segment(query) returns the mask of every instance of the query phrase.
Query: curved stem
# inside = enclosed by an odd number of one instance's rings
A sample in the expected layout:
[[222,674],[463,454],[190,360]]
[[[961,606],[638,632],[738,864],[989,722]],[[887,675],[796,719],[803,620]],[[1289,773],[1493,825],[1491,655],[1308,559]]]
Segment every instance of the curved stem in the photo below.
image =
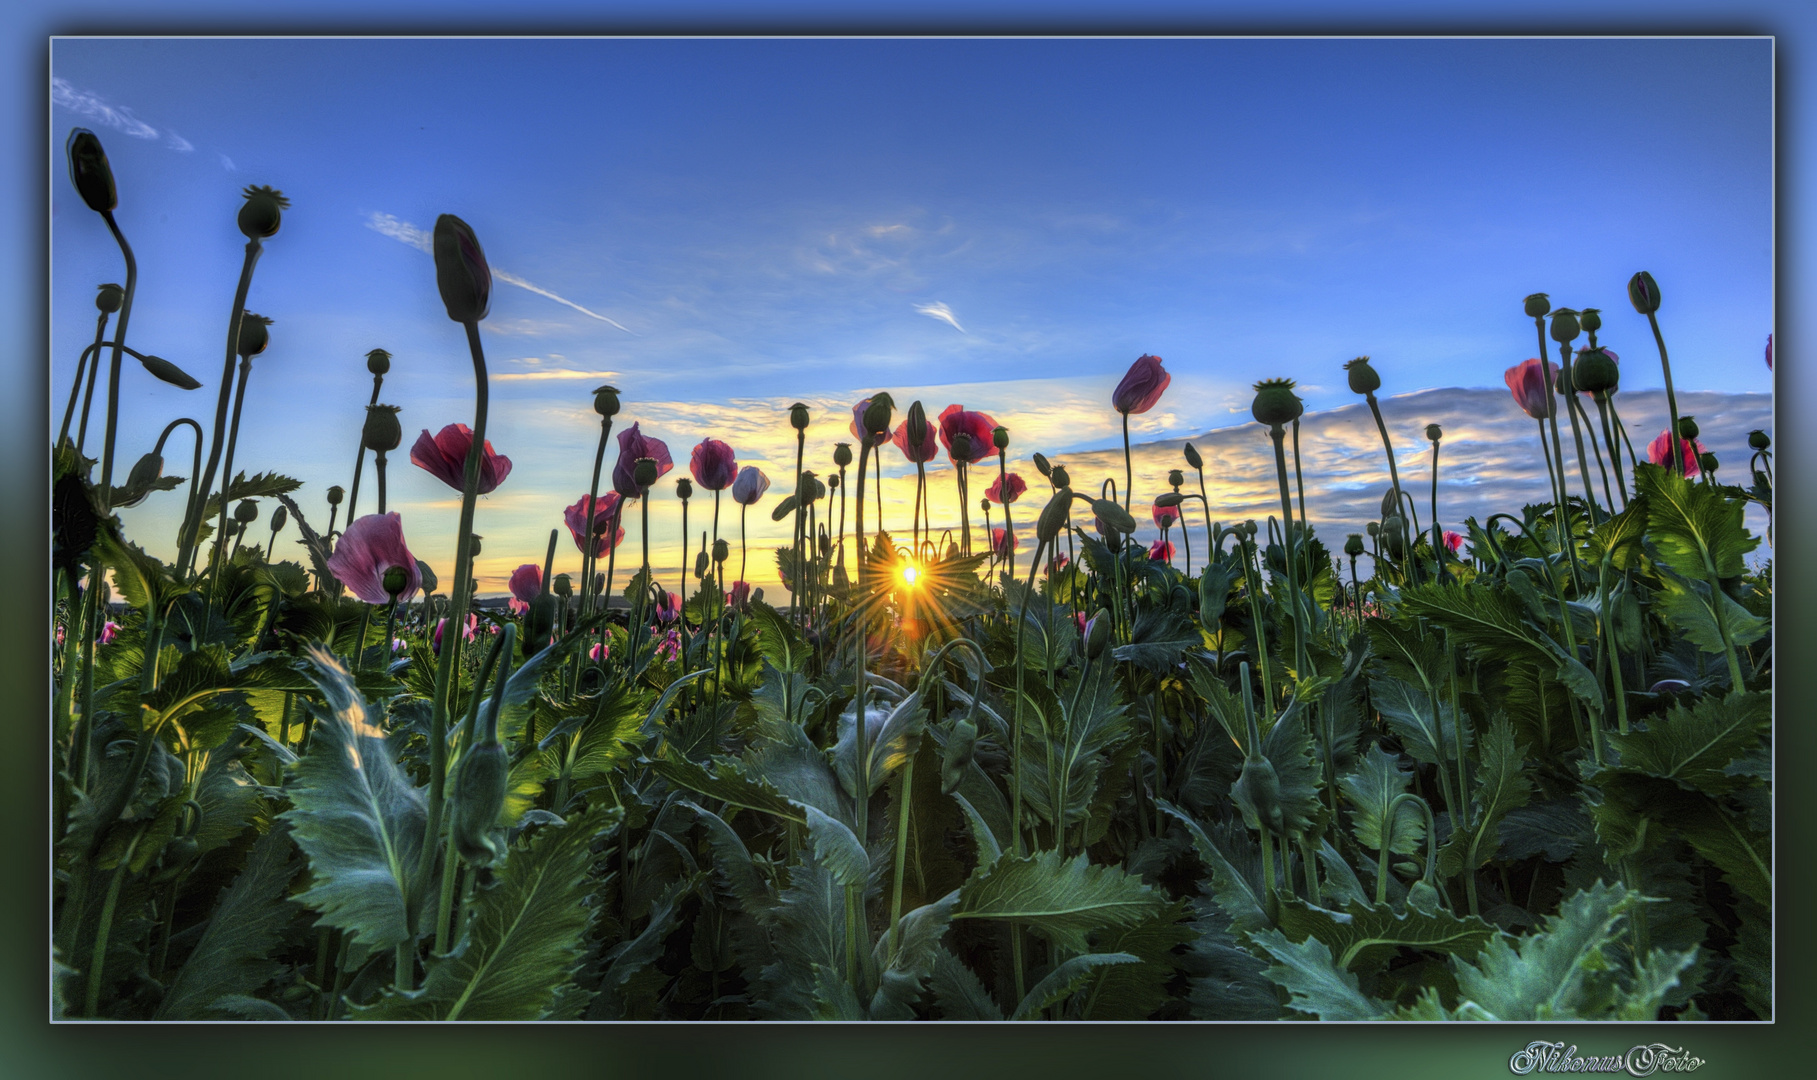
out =
[[1669,460],[1678,475],[1682,476],[1685,472],[1682,456],[1682,445],[1678,435],[1680,417],[1676,405],[1674,384],[1670,370],[1668,354],[1655,314],[1650,312],[1647,317],[1659,352],[1667,397],[1670,420]]
[[[59,446],[66,441],[77,403],[81,397],[85,372],[89,374],[89,391],[91,396],[94,382],[93,371],[98,369],[98,352],[105,340],[105,330],[109,312],[101,312],[98,317],[94,343],[81,353],[73,382],[70,396],[57,441]],[[78,454],[81,448],[80,435],[86,431],[87,410],[86,404],[83,411],[83,422],[79,434],[77,446]],[[92,355],[96,359],[93,368],[89,362]]]
[[201,511],[212,491],[212,486],[223,448],[228,407],[231,401],[233,372],[240,329],[253,270],[262,251],[260,241],[256,237],[248,241],[228,327],[226,349],[208,462],[201,481],[196,488],[198,515],[192,531],[181,546],[179,565],[183,573],[188,573],[198,542]]
[[109,397],[105,431],[100,493],[103,512],[111,505],[111,486],[119,405],[119,388],[123,346],[136,288],[137,267],[134,253],[119,228],[111,211],[105,211],[103,217],[123,254],[127,272],[124,298],[115,327],[112,357],[109,370]]

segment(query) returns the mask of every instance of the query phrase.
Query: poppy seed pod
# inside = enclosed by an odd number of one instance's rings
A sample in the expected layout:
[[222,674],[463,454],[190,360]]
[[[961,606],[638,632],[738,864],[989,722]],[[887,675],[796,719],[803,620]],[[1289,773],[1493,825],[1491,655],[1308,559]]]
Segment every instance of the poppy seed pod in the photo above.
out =
[[509,764],[504,748],[494,739],[472,746],[460,763],[454,795],[454,836],[458,852],[470,865],[481,867],[490,865],[499,854],[489,834],[503,807],[508,783]]
[[418,558],[415,562],[418,572],[421,586],[425,593],[433,593],[439,584],[436,576],[428,564]]
[[1108,610],[1101,607],[1087,622],[1083,631],[1081,643],[1086,659],[1096,659],[1103,654],[1110,640],[1110,616]]
[[1374,538],[1379,535],[1380,527],[1379,522],[1373,521],[1367,523],[1366,528],[1366,532],[1369,537]]
[[1050,543],[1066,526],[1069,516],[1072,493],[1069,488],[1063,486],[1057,489],[1039,516],[1037,524],[1037,539],[1043,543]]
[[1203,468],[1203,459],[1199,452],[1191,442],[1184,444],[1183,453],[1188,465],[1199,471]]
[[239,329],[236,347],[237,354],[243,358],[259,355],[268,347],[269,341],[268,327],[273,323],[271,319],[248,311],[243,313]]
[[840,442],[835,445],[833,458],[836,466],[840,468],[846,468],[851,464],[853,457],[851,443]]
[[1551,314],[1552,319],[1550,333],[1553,340],[1562,344],[1567,344],[1575,339],[1581,332],[1576,311],[1566,308],[1555,309]]
[[836,474],[829,474],[826,480],[826,484],[829,491],[836,491],[840,485],[840,477]]
[[404,568],[397,566],[391,566],[384,571],[381,581],[384,592],[394,600],[409,586],[409,575]]
[[1609,354],[1600,349],[1580,351],[1573,366],[1573,383],[1580,390],[1592,393],[1608,392],[1618,387],[1620,372],[1617,363]]
[[87,206],[97,213],[110,212],[117,207],[117,191],[109,162],[97,136],[89,129],[77,127],[72,130],[66,141],[66,153],[72,183]]
[[109,283],[99,286],[96,299],[96,306],[99,311],[110,313],[118,312],[123,305],[125,294],[124,289],[118,284]]
[[886,434],[890,427],[890,417],[893,410],[893,401],[886,392],[880,392],[872,397],[863,418],[865,432],[869,435],[874,436]]
[[991,504],[991,500],[988,498],[980,498],[980,508],[982,512],[988,514]]
[[236,507],[233,515],[235,520],[242,523],[250,523],[258,518],[258,508],[256,502],[249,500],[243,500]]
[[1133,534],[1136,528],[1136,520],[1115,501],[1106,499],[1095,499],[1091,503],[1094,516],[1106,526],[1121,534]]
[[972,448],[972,439],[968,432],[961,431],[954,434],[951,441],[951,453],[957,459],[969,460]]
[[1295,384],[1291,379],[1269,379],[1255,384],[1254,388],[1257,392],[1252,405],[1252,414],[1257,422],[1274,427],[1286,424],[1298,418],[1303,413],[1303,403],[1291,392]]
[[1070,482],[1069,475],[1064,467],[1060,465],[1053,465],[1049,479],[1058,487],[1070,487]]
[[617,388],[607,385],[603,385],[595,389],[594,409],[598,415],[610,418],[620,411],[619,392]]
[[712,553],[712,560],[717,563],[725,563],[729,558],[729,542],[723,539],[718,539],[713,542]]
[[281,224],[282,211],[290,205],[288,199],[275,189],[264,185],[253,185],[244,189],[242,193],[246,200],[237,214],[237,224],[241,232],[250,240],[268,238],[276,234]]
[[659,478],[659,468],[656,460],[648,457],[641,457],[636,460],[632,471],[634,483],[641,489],[647,489]]
[[676,486],[677,494],[679,498],[685,501],[691,497],[693,493],[693,485],[690,479],[685,476],[677,480]]
[[344,498],[345,492],[341,486],[335,485],[328,489],[326,494],[328,503],[332,506],[336,506],[340,505]]
[[1038,472],[1044,477],[1050,477],[1052,468],[1048,460],[1043,454],[1037,452],[1031,456]]
[[288,511],[284,505],[280,504],[275,508],[270,520],[270,527],[274,533],[283,529],[287,523],[288,517]]
[[385,349],[372,349],[367,355],[366,360],[368,372],[376,376],[381,376],[389,373],[391,355]]
[[1719,463],[1715,454],[1709,452],[1705,452],[1698,455],[1698,465],[1705,474],[1713,474],[1717,471]]
[[809,425],[810,417],[808,408],[804,403],[796,402],[789,407],[790,426],[797,431],[804,431]]
[[1581,309],[1578,315],[1579,324],[1585,332],[1593,334],[1601,329],[1600,309],[1592,308]]
[[1348,534],[1343,550],[1347,556],[1358,557],[1365,553],[1365,544],[1364,537],[1360,534]]
[[1352,392],[1362,395],[1371,394],[1381,386],[1380,375],[1371,367],[1369,356],[1360,356],[1348,362],[1344,365],[1348,380],[1348,384]]
[[1005,450],[1009,447],[1010,435],[1009,430],[1004,425],[998,425],[992,429],[992,446],[999,450]]
[[402,432],[398,417],[399,407],[382,404],[368,405],[366,419],[362,433],[363,444],[368,449],[378,452],[388,452],[397,448],[401,442]]
[[192,390],[201,387],[200,383],[174,364],[160,357],[148,354],[139,357],[142,365],[147,371],[159,380],[186,390]]
[[1183,472],[1178,469],[1173,469],[1168,472],[1167,477],[1167,483],[1174,488],[1180,487],[1184,482]]
[[1770,446],[1770,437],[1762,430],[1757,429],[1750,432],[1748,438],[1749,446],[1753,449],[1759,451],[1767,450]]
[[438,290],[450,320],[463,323],[485,319],[488,312],[492,277],[481,246],[474,232],[464,221],[454,215],[444,214],[438,217],[433,234],[433,252],[437,275]]
[[1684,415],[1679,418],[1678,429],[1680,437],[1686,439],[1697,439],[1701,431],[1693,416]]
[[573,596],[573,587],[570,575],[564,573],[555,575],[552,588],[555,595],[565,599]]
[[1429,441],[1436,442],[1440,441],[1442,437],[1442,430],[1440,425],[1436,423],[1429,423],[1425,429],[1425,436]]
[[1632,276],[1628,284],[1628,292],[1631,304],[1638,314],[1648,315],[1656,313],[1660,305],[1660,294],[1658,285],[1650,273],[1642,271]]
[[1545,293],[1535,293],[1527,296],[1524,300],[1524,311],[1527,316],[1533,318],[1542,318],[1550,312],[1549,296]]

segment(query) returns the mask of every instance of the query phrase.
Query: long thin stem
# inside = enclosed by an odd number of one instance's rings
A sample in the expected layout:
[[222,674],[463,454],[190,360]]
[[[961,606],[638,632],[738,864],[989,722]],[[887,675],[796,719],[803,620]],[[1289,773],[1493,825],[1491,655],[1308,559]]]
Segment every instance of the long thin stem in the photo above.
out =
[[[75,413],[77,402],[81,398],[85,373],[89,374],[89,388],[92,395],[93,371],[98,369],[99,359],[98,353],[105,340],[105,330],[109,313],[104,311],[99,314],[96,328],[95,343],[82,351],[74,378],[68,405],[61,426],[57,442],[59,446],[68,439],[68,431]],[[80,436],[86,429],[87,410],[85,406],[83,413],[83,422],[77,444],[78,454],[81,447]],[[91,355],[94,359],[94,366],[90,366]]]
[[212,486],[223,448],[228,410],[232,398],[233,370],[241,325],[253,270],[262,251],[260,241],[255,237],[248,241],[228,327],[225,358],[220,383],[211,446],[207,465],[196,491],[198,515],[190,533],[184,538],[179,555],[179,565],[186,574],[193,558],[201,524],[200,513],[212,491]]
[[1676,404],[1674,384],[1670,370],[1668,354],[1656,317],[1656,313],[1649,312],[1647,316],[1660,356],[1668,403],[1670,422],[1669,459],[1677,475],[1684,475],[1685,471],[1682,459],[1682,445],[1678,435],[1680,419]]
[[377,511],[381,516],[386,513],[386,466],[387,460],[385,451],[375,451],[374,457],[378,504]]
[[1577,457],[1590,513],[1590,520],[1593,525],[1599,521],[1598,505],[1594,495],[1594,487],[1590,472],[1590,457],[1585,452],[1581,426],[1578,419],[1572,375],[1572,352],[1569,342],[1561,342],[1559,346],[1561,354],[1561,373],[1564,387],[1573,388],[1573,393],[1566,396],[1568,418],[1572,429]]
[[1283,511],[1282,549],[1287,571],[1288,590],[1294,624],[1296,677],[1303,679],[1309,675],[1305,642],[1309,628],[1301,610],[1301,599],[1298,586],[1297,559],[1293,541],[1293,512],[1289,490],[1283,440],[1284,432],[1280,424],[1273,424],[1270,429],[1277,466],[1277,476]]
[[[222,552],[222,541],[225,535],[226,524],[230,507],[228,495],[232,480],[232,469],[238,429],[244,400],[245,388],[251,369],[251,357],[243,357],[240,362],[232,416],[222,468],[223,481],[219,523],[217,527],[216,541],[212,550],[211,571]],[[215,574],[211,579],[209,594],[211,604],[215,591]]]
[[[354,521],[356,515],[357,501],[366,449],[363,430],[362,430],[356,461],[356,465],[348,497],[348,522]],[[376,404],[380,393],[383,376],[375,374],[372,393],[368,408]],[[384,512],[381,506],[380,514]]]
[[102,465],[101,499],[103,511],[111,504],[111,487],[120,395],[119,390],[123,348],[136,287],[137,268],[134,253],[119,228],[111,211],[105,211],[103,217],[122,252],[127,270],[125,294],[115,327],[113,350],[109,371],[109,396]]
[[905,873],[915,760],[911,755],[904,767],[896,794],[897,831],[889,942],[890,956],[894,956],[899,946],[903,891],[903,878]]

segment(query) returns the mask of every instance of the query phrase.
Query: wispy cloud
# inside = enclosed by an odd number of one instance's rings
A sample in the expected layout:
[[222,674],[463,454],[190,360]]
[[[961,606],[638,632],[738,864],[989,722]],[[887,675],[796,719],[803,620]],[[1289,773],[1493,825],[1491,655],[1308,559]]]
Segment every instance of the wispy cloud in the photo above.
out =
[[621,373],[613,371],[588,371],[561,369],[552,369],[520,372],[496,373],[490,374],[490,381],[495,382],[561,380],[593,380],[618,378]]
[[948,305],[943,302],[914,305],[914,310],[929,317],[946,322],[963,334],[966,332]]
[[[376,211],[369,214],[366,224],[372,230],[429,253],[433,253],[433,238],[432,234],[390,214]],[[565,305],[593,319],[604,322],[626,333],[636,335],[626,327],[614,320],[496,266],[489,268],[494,278]]]
[[125,107],[112,105],[97,94],[77,89],[65,79],[53,76],[51,80],[52,90],[51,99],[53,104],[69,109],[101,126],[109,127],[136,138],[154,141],[161,136],[158,129],[134,116],[131,110]]
[[233,160],[226,154],[217,152],[217,156],[224,169],[231,172],[238,171],[237,167]]

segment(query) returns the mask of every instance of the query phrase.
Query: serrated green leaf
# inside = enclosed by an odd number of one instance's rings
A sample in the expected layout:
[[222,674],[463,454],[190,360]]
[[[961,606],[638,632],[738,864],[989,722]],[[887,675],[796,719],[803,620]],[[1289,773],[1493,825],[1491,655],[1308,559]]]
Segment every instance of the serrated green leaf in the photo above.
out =
[[1662,587],[1654,596],[1654,609],[1676,630],[1706,653],[1725,654],[1727,647],[1722,639],[1725,629],[1733,646],[1740,648],[1759,640],[1767,634],[1771,625],[1770,619],[1752,614],[1724,592],[1718,590],[1713,594],[1707,582],[1680,576],[1661,568]]
[[1430,913],[1410,909],[1398,912],[1390,905],[1351,904],[1340,912],[1309,905],[1291,896],[1281,903],[1280,928],[1289,938],[1316,937],[1331,948],[1335,965],[1352,970],[1376,967],[1393,958],[1398,949],[1406,947],[1468,958],[1475,956],[1498,931],[1493,925],[1475,916],[1459,917],[1441,909]]
[[1356,975],[1337,966],[1327,945],[1314,936],[1296,944],[1278,930],[1268,929],[1250,933],[1249,939],[1277,961],[1265,971],[1268,977],[1290,992],[1290,1007],[1323,1020],[1353,1021],[1383,1019],[1389,1014],[1388,1005],[1362,994]]
[[[1407,753],[1422,764],[1440,764],[1456,760],[1459,752],[1459,726],[1449,701],[1436,701],[1421,688],[1393,676],[1382,676],[1370,680],[1370,700],[1389,727],[1400,739]],[[1443,762],[1439,755],[1442,742]]]
[[1474,820],[1467,832],[1459,827],[1439,855],[1439,872],[1447,876],[1460,872],[1472,872],[1493,857],[1498,846],[1497,832],[1501,819],[1511,810],[1526,803],[1531,796],[1532,782],[1524,771],[1525,747],[1516,746],[1511,724],[1498,712],[1492,718],[1482,742],[1474,800]]
[[650,761],[650,770],[676,787],[721,800],[729,804],[761,811],[805,825],[808,819],[802,807],[782,795],[767,781],[751,777],[735,758],[715,758],[704,765],[670,755],[661,756]]
[[921,996],[923,985],[933,972],[942,951],[940,941],[950,923],[952,910],[959,900],[955,890],[933,903],[919,907],[903,915],[898,930],[895,951],[890,950],[891,935],[886,934],[879,939],[873,951],[873,963],[879,974],[879,984],[868,1008],[868,1018],[882,1020],[907,1020],[915,1017],[913,1007]]
[[[1389,809],[1395,797],[1409,790],[1413,773],[1400,769],[1399,756],[1385,752],[1379,745],[1372,748],[1359,764],[1358,770],[1340,778],[1338,785],[1353,808],[1352,828],[1358,842],[1368,849],[1379,851],[1382,847],[1383,825],[1388,821]],[[1390,850],[1397,854],[1411,854],[1417,850],[1424,838],[1425,819],[1411,802],[1403,802],[1396,811],[1390,835]]]
[[298,869],[293,846],[285,828],[277,826],[254,843],[244,868],[219,898],[200,940],[172,981],[152,1019],[206,1020],[210,1005],[225,995],[253,995],[283,969],[270,956],[295,912],[283,896]]
[[1004,854],[996,862],[982,867],[963,885],[954,918],[985,918],[1024,921],[1061,947],[1082,954],[1090,950],[1085,936],[1095,929],[1136,924],[1164,907],[1164,898],[1138,879],[1114,867],[1091,865],[1084,853],[1068,861],[1054,850],[1027,856]]
[[1080,1018],[1084,1020],[1142,1020],[1148,1018],[1170,1001],[1167,985],[1181,964],[1174,950],[1197,939],[1197,933],[1184,921],[1191,913],[1186,900],[1173,902],[1153,916],[1133,926],[1102,931],[1096,937],[1095,947],[1099,953],[1121,953],[1136,956],[1140,963],[1108,966],[1096,970],[1081,1000]]
[[933,997],[941,1019],[952,1021],[1000,1021],[1004,1019],[1002,1011],[982,985],[977,976],[942,945],[939,949],[928,986]]
[[1519,861],[1539,856],[1550,862],[1559,863],[1570,859],[1591,834],[1590,823],[1573,800],[1555,800],[1511,809],[1499,825],[1500,856],[1510,860]]
[[1674,781],[1680,785],[1712,795],[1724,794],[1746,783],[1745,779],[1729,772],[1730,764],[1760,750],[1771,729],[1772,697],[1767,693],[1743,693],[1724,696],[1707,695],[1691,705],[1675,704],[1663,714],[1649,718],[1645,730],[1634,729],[1628,734],[1610,733],[1606,738],[1619,751],[1620,769]]
[[1650,511],[1647,535],[1665,564],[1687,578],[1705,579],[1712,570],[1717,578],[1739,577],[1745,570],[1744,556],[1758,546],[1759,539],[1748,534],[1743,524],[1744,502],[1726,499],[1720,488],[1675,476],[1662,467],[1641,462],[1635,469],[1636,488],[1647,497]]
[[1079,990],[1098,968],[1108,965],[1140,963],[1140,958],[1128,953],[1088,953],[1069,958],[1058,966],[1030,990],[1009,1019],[1014,1020],[1029,1020],[1037,1017],[1046,1009],[1063,1001]]
[[1493,937],[1472,964],[1454,956],[1452,966],[1457,978],[1460,1003],[1468,1001],[1496,1020],[1597,1019],[1608,974],[1616,963],[1604,950],[1614,944],[1616,927],[1635,899],[1623,886],[1598,883],[1592,889],[1575,894],[1561,904],[1558,913],[1546,918],[1542,929],[1518,939]]
[[1237,931],[1248,931],[1270,926],[1272,921],[1265,912],[1259,865],[1259,856],[1246,832],[1238,830],[1244,849],[1227,854],[1224,847],[1214,842],[1201,826],[1178,808],[1163,800],[1157,800],[1160,810],[1183,824],[1201,861],[1212,871],[1212,898]]
[[853,888],[865,885],[868,877],[869,859],[863,846],[849,827],[814,807],[809,806],[805,808],[808,833],[817,861],[828,870],[842,887]]

